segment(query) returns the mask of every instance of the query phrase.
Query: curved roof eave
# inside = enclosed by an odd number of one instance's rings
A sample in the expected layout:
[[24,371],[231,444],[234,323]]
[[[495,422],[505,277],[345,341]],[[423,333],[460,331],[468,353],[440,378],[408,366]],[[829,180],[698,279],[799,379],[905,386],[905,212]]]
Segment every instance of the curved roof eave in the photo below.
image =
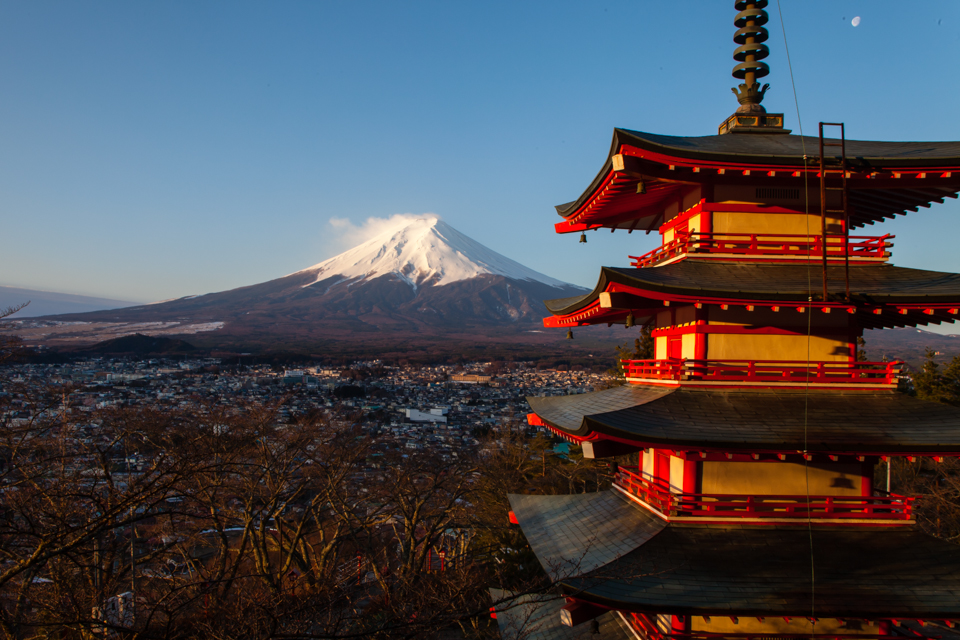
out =
[[594,434],[635,445],[695,450],[790,451],[806,450],[817,453],[871,455],[954,455],[960,452],[960,408],[917,399],[894,391],[815,391],[807,395],[801,390],[731,390],[704,388],[669,388],[630,384],[580,395],[527,398],[532,410],[544,422],[575,437],[590,437]]
[[[602,267],[598,283],[591,292],[583,296],[544,301],[546,308],[556,316],[571,315],[593,303],[615,283],[641,292],[650,292],[658,300],[670,297],[788,302],[805,302],[810,293],[809,284],[816,288],[821,266],[729,263],[716,261],[686,260],[658,267],[636,268]],[[850,266],[850,285],[853,304],[863,304],[960,303],[960,275],[886,265]],[[832,292],[844,289],[844,267],[830,266],[827,270]]]
[[570,216],[577,209],[592,195],[603,182],[612,169],[612,156],[616,154],[620,147],[619,138],[620,129],[615,128],[611,144],[610,150],[599,172],[587,188],[580,197],[567,203],[555,206],[559,215],[565,218]]
[[811,601],[809,563],[798,560],[811,539],[817,550],[816,612],[823,618],[868,618],[953,619],[960,615],[960,548],[911,527],[894,530],[866,527],[832,527],[769,526],[754,528],[739,526],[687,526],[671,524],[648,541],[609,564],[580,577],[562,580],[563,589],[581,599],[617,609],[681,615],[726,616],[809,616]]
[[[792,135],[732,134],[692,137],[672,136],[615,128],[609,152],[599,173],[577,199],[555,207],[560,216],[568,218],[589,200],[606,179],[612,168],[612,157],[626,144],[663,155],[684,159],[715,163],[729,163],[735,161],[750,164],[803,166],[805,157],[812,158],[818,154],[819,142],[818,137]],[[855,167],[874,170],[897,168],[950,166],[960,168],[960,141],[927,142],[846,140],[847,160]]]
[[803,616],[809,613],[811,593],[805,588],[797,588],[809,580],[809,564],[798,561],[798,552],[814,541],[818,550],[817,612],[823,617],[953,619],[960,615],[960,548],[913,528],[853,527],[808,528],[802,524],[755,527],[668,523],[613,491],[568,495],[513,495],[507,496],[522,530],[544,570],[570,595],[614,609],[683,615]]

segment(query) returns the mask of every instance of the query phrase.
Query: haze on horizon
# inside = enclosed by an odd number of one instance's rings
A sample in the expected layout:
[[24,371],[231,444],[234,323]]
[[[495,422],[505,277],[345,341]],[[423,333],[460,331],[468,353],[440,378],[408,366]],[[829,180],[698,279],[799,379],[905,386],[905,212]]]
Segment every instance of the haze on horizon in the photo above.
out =
[[[733,0],[699,4],[678,18],[673,4],[619,2],[456,5],[436,2],[402,5],[378,2],[265,5],[253,2],[130,4],[118,2],[0,2],[0,128],[5,152],[0,160],[0,198],[6,230],[0,241],[0,284],[144,302],[228,289],[274,278],[334,256],[401,215],[435,214],[469,237],[535,270],[565,281],[592,288],[599,264],[621,264],[656,245],[657,237],[640,235],[592,233],[588,245],[553,233],[554,205],[578,197],[602,164],[614,126],[674,135],[711,135],[737,104],[732,94]],[[786,1],[782,2],[805,134],[815,134],[818,120],[845,121],[851,139],[959,140],[960,124],[953,110],[960,90],[941,63],[960,58],[960,4],[944,1],[918,4],[905,14],[897,3]],[[960,205],[950,202],[860,232],[896,234],[895,264],[960,272],[954,248]],[[799,133],[776,2],[771,4],[768,110],[785,112],[788,127]]]

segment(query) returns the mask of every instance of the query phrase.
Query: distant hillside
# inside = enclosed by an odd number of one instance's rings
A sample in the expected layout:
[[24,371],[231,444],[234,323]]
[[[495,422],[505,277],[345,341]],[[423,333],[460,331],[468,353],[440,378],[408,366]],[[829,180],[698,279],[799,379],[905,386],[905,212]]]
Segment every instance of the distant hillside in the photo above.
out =
[[134,302],[22,288],[5,286],[0,286],[0,309],[16,306],[29,301],[29,305],[11,317],[16,318],[25,318],[59,314],[80,313],[94,311],[114,309],[131,306],[138,304]]
[[908,328],[896,328],[898,329],[870,330],[864,332],[868,359],[878,361],[884,358],[888,360],[902,360],[915,369],[921,365],[927,348],[940,353],[936,359],[942,362],[960,354],[960,335],[942,335],[923,330]]
[[111,356],[128,355],[143,357],[148,356],[163,356],[192,354],[197,348],[184,340],[161,337],[153,337],[137,333],[101,342],[78,351],[84,354]]

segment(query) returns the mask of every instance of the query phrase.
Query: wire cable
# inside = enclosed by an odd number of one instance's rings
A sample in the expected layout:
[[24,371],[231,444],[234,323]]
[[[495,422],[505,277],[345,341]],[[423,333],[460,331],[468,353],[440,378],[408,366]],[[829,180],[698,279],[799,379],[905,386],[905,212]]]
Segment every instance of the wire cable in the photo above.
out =
[[[812,635],[816,629],[815,600],[815,561],[810,502],[809,467],[807,457],[808,435],[809,375],[812,333],[812,281],[810,269],[812,259],[811,246],[808,240],[808,259],[806,268],[808,283],[807,334],[807,363],[808,371],[804,389],[803,452],[809,548],[810,556],[811,611]],[[810,235],[808,169],[806,149],[799,103],[792,66],[782,9],[780,0],[777,0],[777,6],[797,116],[804,166],[804,208],[807,236],[809,240]],[[822,244],[826,242],[825,233],[821,239]]]

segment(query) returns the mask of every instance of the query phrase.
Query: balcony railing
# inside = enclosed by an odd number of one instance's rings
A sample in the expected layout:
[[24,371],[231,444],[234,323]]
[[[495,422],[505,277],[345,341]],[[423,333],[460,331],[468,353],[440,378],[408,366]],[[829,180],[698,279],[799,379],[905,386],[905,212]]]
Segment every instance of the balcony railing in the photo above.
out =
[[620,468],[615,477],[615,484],[668,517],[677,518],[718,519],[722,520],[766,518],[886,520],[911,521],[914,498],[895,495],[881,497],[837,496],[705,494],[675,493],[663,486],[636,473]]
[[656,360],[623,360],[622,365],[627,378],[665,381],[713,383],[788,384],[809,384],[830,383],[881,386],[896,386],[903,362],[897,361],[885,362],[827,361],[749,360],[724,360],[660,359]]
[[[738,256],[771,259],[822,259],[822,237],[798,234],[732,234],[688,232],[679,232],[673,240],[641,256],[629,256],[633,267],[648,267],[681,255],[692,253],[701,254],[722,254],[726,256]],[[874,261],[887,259],[890,255],[888,249],[893,246],[893,235],[886,234],[882,236],[850,236],[847,240],[842,236],[827,236],[826,247],[828,260],[842,260],[846,254],[852,261],[867,259]]]
[[621,360],[622,367],[626,377],[669,381],[674,380],[680,380],[686,368],[685,360],[677,359],[656,359],[652,360]]
[[928,638],[941,638],[943,634],[937,635],[922,635],[910,633],[882,633],[870,634],[858,629],[849,629],[847,633],[836,632],[832,633],[792,633],[771,631],[766,633],[757,631],[740,633],[699,631],[682,631],[672,630],[665,632],[645,614],[632,612],[621,612],[625,621],[646,640],[810,640],[903,640],[908,637],[917,640],[924,640]]

